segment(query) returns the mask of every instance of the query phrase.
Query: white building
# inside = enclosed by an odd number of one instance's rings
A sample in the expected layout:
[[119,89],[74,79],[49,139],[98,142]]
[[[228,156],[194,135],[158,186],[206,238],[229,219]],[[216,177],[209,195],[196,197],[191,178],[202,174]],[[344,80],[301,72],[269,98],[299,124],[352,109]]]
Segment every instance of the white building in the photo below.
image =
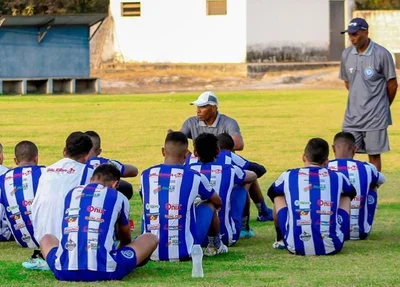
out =
[[[344,7],[344,0],[110,0],[110,10],[114,20],[114,46],[117,59],[124,62],[137,62],[158,63],[162,62],[177,63],[227,63],[293,61],[312,61],[327,60],[330,46],[330,3],[341,1]],[[339,30],[345,27],[344,20],[340,20]]]

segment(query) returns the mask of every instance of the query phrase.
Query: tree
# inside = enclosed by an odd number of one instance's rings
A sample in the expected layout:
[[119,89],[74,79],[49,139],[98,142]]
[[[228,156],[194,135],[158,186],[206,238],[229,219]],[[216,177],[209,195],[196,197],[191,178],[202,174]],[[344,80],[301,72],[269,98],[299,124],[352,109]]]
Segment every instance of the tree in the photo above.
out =
[[391,10],[400,9],[400,0],[357,0],[356,3],[356,9],[359,10]]

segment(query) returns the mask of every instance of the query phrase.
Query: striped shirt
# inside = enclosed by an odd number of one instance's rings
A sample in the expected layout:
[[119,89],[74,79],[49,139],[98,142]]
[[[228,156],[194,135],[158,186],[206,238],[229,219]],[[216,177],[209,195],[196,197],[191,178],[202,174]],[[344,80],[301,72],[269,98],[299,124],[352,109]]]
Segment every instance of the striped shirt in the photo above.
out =
[[153,253],[150,259],[168,261],[187,260],[190,256],[192,247],[196,240],[196,229],[194,201],[198,195],[204,200],[208,199],[213,195],[214,191],[206,177],[188,168],[181,165],[169,165],[161,164],[150,168],[144,171],[141,176],[141,191],[143,202],[143,233],[151,233],[159,237],[159,243],[157,248]]
[[[235,165],[245,170],[249,167],[250,163],[250,162],[245,159],[237,154],[233,152],[226,150],[220,150],[220,152],[217,157],[214,163],[217,164],[222,164]],[[189,154],[186,158],[185,165],[189,165],[194,164],[199,162],[199,158],[197,157],[193,154]]]
[[40,176],[45,168],[44,166],[25,166],[21,167],[18,167],[5,173],[0,181],[0,205],[2,205],[6,211],[6,216],[8,224],[15,239],[22,247],[36,248],[40,246],[35,239],[32,224],[31,206],[35,196]]
[[40,242],[41,238],[46,234],[51,234],[59,239],[61,235],[61,225],[59,224],[62,220],[63,216],[62,209],[65,195],[72,189],[80,185],[88,184],[93,173],[93,169],[89,168],[84,164],[68,158],[64,158],[44,170],[40,178],[36,196],[32,204],[32,223],[34,228],[36,241]]
[[112,272],[116,271],[117,263],[114,258],[115,251],[113,236],[116,230],[116,223],[123,225],[129,225],[129,203],[126,197],[114,189],[96,183],[92,183],[84,186],[79,186],[68,192],[65,197],[63,209],[63,218],[59,223],[62,228],[62,233],[60,243],[56,253],[56,259],[55,266],[57,270],[85,270],[105,272]]
[[122,177],[125,171],[125,166],[120,162],[115,160],[111,160],[106,158],[100,157],[93,157],[89,159],[88,160],[86,163],[90,168],[96,169],[99,165],[104,164],[110,164],[114,165],[120,172]]
[[372,227],[368,221],[369,216],[369,212],[366,202],[376,201],[373,197],[369,195],[371,185],[379,186],[385,182],[385,178],[383,174],[378,171],[375,166],[369,163],[351,159],[336,159],[328,162],[328,168],[341,173],[347,177],[352,185],[354,186],[357,192],[357,196],[351,201],[350,226],[350,239],[360,239],[360,233],[368,234]]
[[286,171],[274,182],[270,190],[273,190],[273,196],[279,196],[284,195],[287,203],[288,211],[287,230],[284,238],[289,251],[301,255],[324,255],[340,251],[343,246],[344,236],[340,229],[340,225],[338,222],[338,210],[341,195],[346,195],[353,198],[355,191],[346,177],[339,173],[324,168],[314,167],[305,167]]
[[221,198],[222,202],[222,206],[218,213],[220,224],[220,229],[221,235],[227,235],[229,245],[234,243],[233,235],[237,233],[236,227],[231,216],[231,195],[233,187],[243,183],[245,176],[245,172],[237,166],[223,164],[209,163],[204,164],[198,163],[200,164],[193,164],[189,167],[203,174],[204,174],[210,182],[211,185]]

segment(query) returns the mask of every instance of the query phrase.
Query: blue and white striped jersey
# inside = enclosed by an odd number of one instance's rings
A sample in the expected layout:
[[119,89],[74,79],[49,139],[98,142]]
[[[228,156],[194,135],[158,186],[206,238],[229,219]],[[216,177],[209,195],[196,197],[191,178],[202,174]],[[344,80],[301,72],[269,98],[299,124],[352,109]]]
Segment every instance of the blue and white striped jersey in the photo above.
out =
[[379,186],[385,182],[385,178],[383,174],[378,171],[375,166],[369,163],[351,159],[336,159],[328,162],[328,168],[341,173],[347,177],[352,185],[354,186],[357,192],[357,196],[353,199],[351,203],[350,226],[350,239],[360,239],[360,233],[368,234],[372,227],[368,221],[369,215],[369,211],[367,207],[367,202],[375,201],[374,197],[369,194],[371,185]]
[[204,200],[208,199],[213,195],[214,191],[206,177],[182,165],[169,165],[161,164],[145,170],[141,176],[141,191],[143,202],[143,233],[151,233],[159,237],[159,244],[157,248],[153,253],[151,257],[152,260],[173,261],[186,260],[190,257],[192,247],[196,242],[196,223],[194,201],[198,195]]
[[[0,206],[0,242],[3,241],[8,241],[10,238],[12,233],[8,225],[7,219],[4,207],[1,204]],[[1,176],[2,175],[9,170],[7,168],[0,164],[0,181],[2,181]]]
[[115,160],[111,160],[106,158],[100,157],[93,157],[89,159],[88,160],[86,163],[88,166],[94,169],[96,169],[99,165],[104,164],[110,164],[114,165],[120,172],[122,177],[125,171],[125,166],[120,162]]
[[287,247],[290,252],[302,255],[323,255],[333,253],[341,250],[344,240],[344,236],[340,229],[340,225],[338,221],[338,211],[341,194],[351,197],[355,196],[355,191],[346,177],[339,173],[324,168],[316,167],[305,167],[286,171],[274,182],[271,188],[276,196],[284,195],[288,209],[287,231],[284,237]]
[[55,266],[57,270],[85,270],[105,272],[115,272],[117,264],[113,258],[112,253],[116,251],[114,245],[114,236],[116,223],[123,225],[129,225],[129,203],[126,197],[114,189],[96,183],[92,183],[84,186],[79,186],[68,192],[64,200],[63,217],[62,222],[58,222],[62,227],[62,234],[59,246],[56,253],[56,258]]
[[0,180],[0,204],[6,211],[6,216],[8,224],[15,239],[22,247],[36,248],[40,246],[34,237],[34,231],[32,225],[31,206],[36,194],[39,179],[45,167],[43,166],[23,166],[10,170],[4,174]]
[[[214,163],[217,164],[222,164],[235,165],[245,170],[249,167],[250,163],[250,162],[237,154],[233,152],[226,150],[220,150],[220,152],[217,157]],[[199,158],[195,156],[193,155],[195,154],[190,154],[186,157],[185,164],[185,165],[189,165],[197,163],[199,163]]]
[[220,224],[220,231],[221,235],[227,234],[229,245],[234,243],[233,235],[237,233],[236,227],[231,216],[231,196],[232,190],[235,185],[242,184],[245,177],[245,172],[237,166],[224,164],[221,165],[214,162],[204,164],[200,163],[190,165],[190,168],[197,171],[206,176],[215,192],[217,192],[222,201],[222,206],[218,213]]

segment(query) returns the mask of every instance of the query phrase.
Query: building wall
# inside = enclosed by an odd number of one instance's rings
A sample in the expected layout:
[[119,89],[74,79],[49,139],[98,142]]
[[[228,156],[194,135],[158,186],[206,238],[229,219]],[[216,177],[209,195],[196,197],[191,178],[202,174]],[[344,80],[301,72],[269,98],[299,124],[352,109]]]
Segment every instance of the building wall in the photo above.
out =
[[6,27],[0,28],[0,78],[39,78],[62,77],[87,77],[90,75],[89,44],[89,28],[85,26],[70,26],[66,27],[51,27],[41,43],[38,43],[38,34],[37,28],[14,28]]
[[[373,11],[353,11],[353,17],[360,17],[365,19],[369,25],[369,36],[372,40],[388,49],[391,53],[396,54],[400,53],[400,10],[384,11],[377,10]],[[396,62],[400,67],[400,59],[399,55]]]
[[329,45],[329,0],[247,0],[248,5],[247,8],[247,60],[250,62],[270,62],[293,61],[323,61],[327,60]]
[[135,1],[111,0],[110,7],[114,19],[115,35],[115,49],[118,55],[117,60],[124,62],[141,62],[206,63],[210,62],[219,63],[235,63],[244,62],[246,58],[246,0],[228,0],[228,14],[221,16],[206,16],[206,0],[141,0],[141,17],[121,17],[121,2],[137,2]]

